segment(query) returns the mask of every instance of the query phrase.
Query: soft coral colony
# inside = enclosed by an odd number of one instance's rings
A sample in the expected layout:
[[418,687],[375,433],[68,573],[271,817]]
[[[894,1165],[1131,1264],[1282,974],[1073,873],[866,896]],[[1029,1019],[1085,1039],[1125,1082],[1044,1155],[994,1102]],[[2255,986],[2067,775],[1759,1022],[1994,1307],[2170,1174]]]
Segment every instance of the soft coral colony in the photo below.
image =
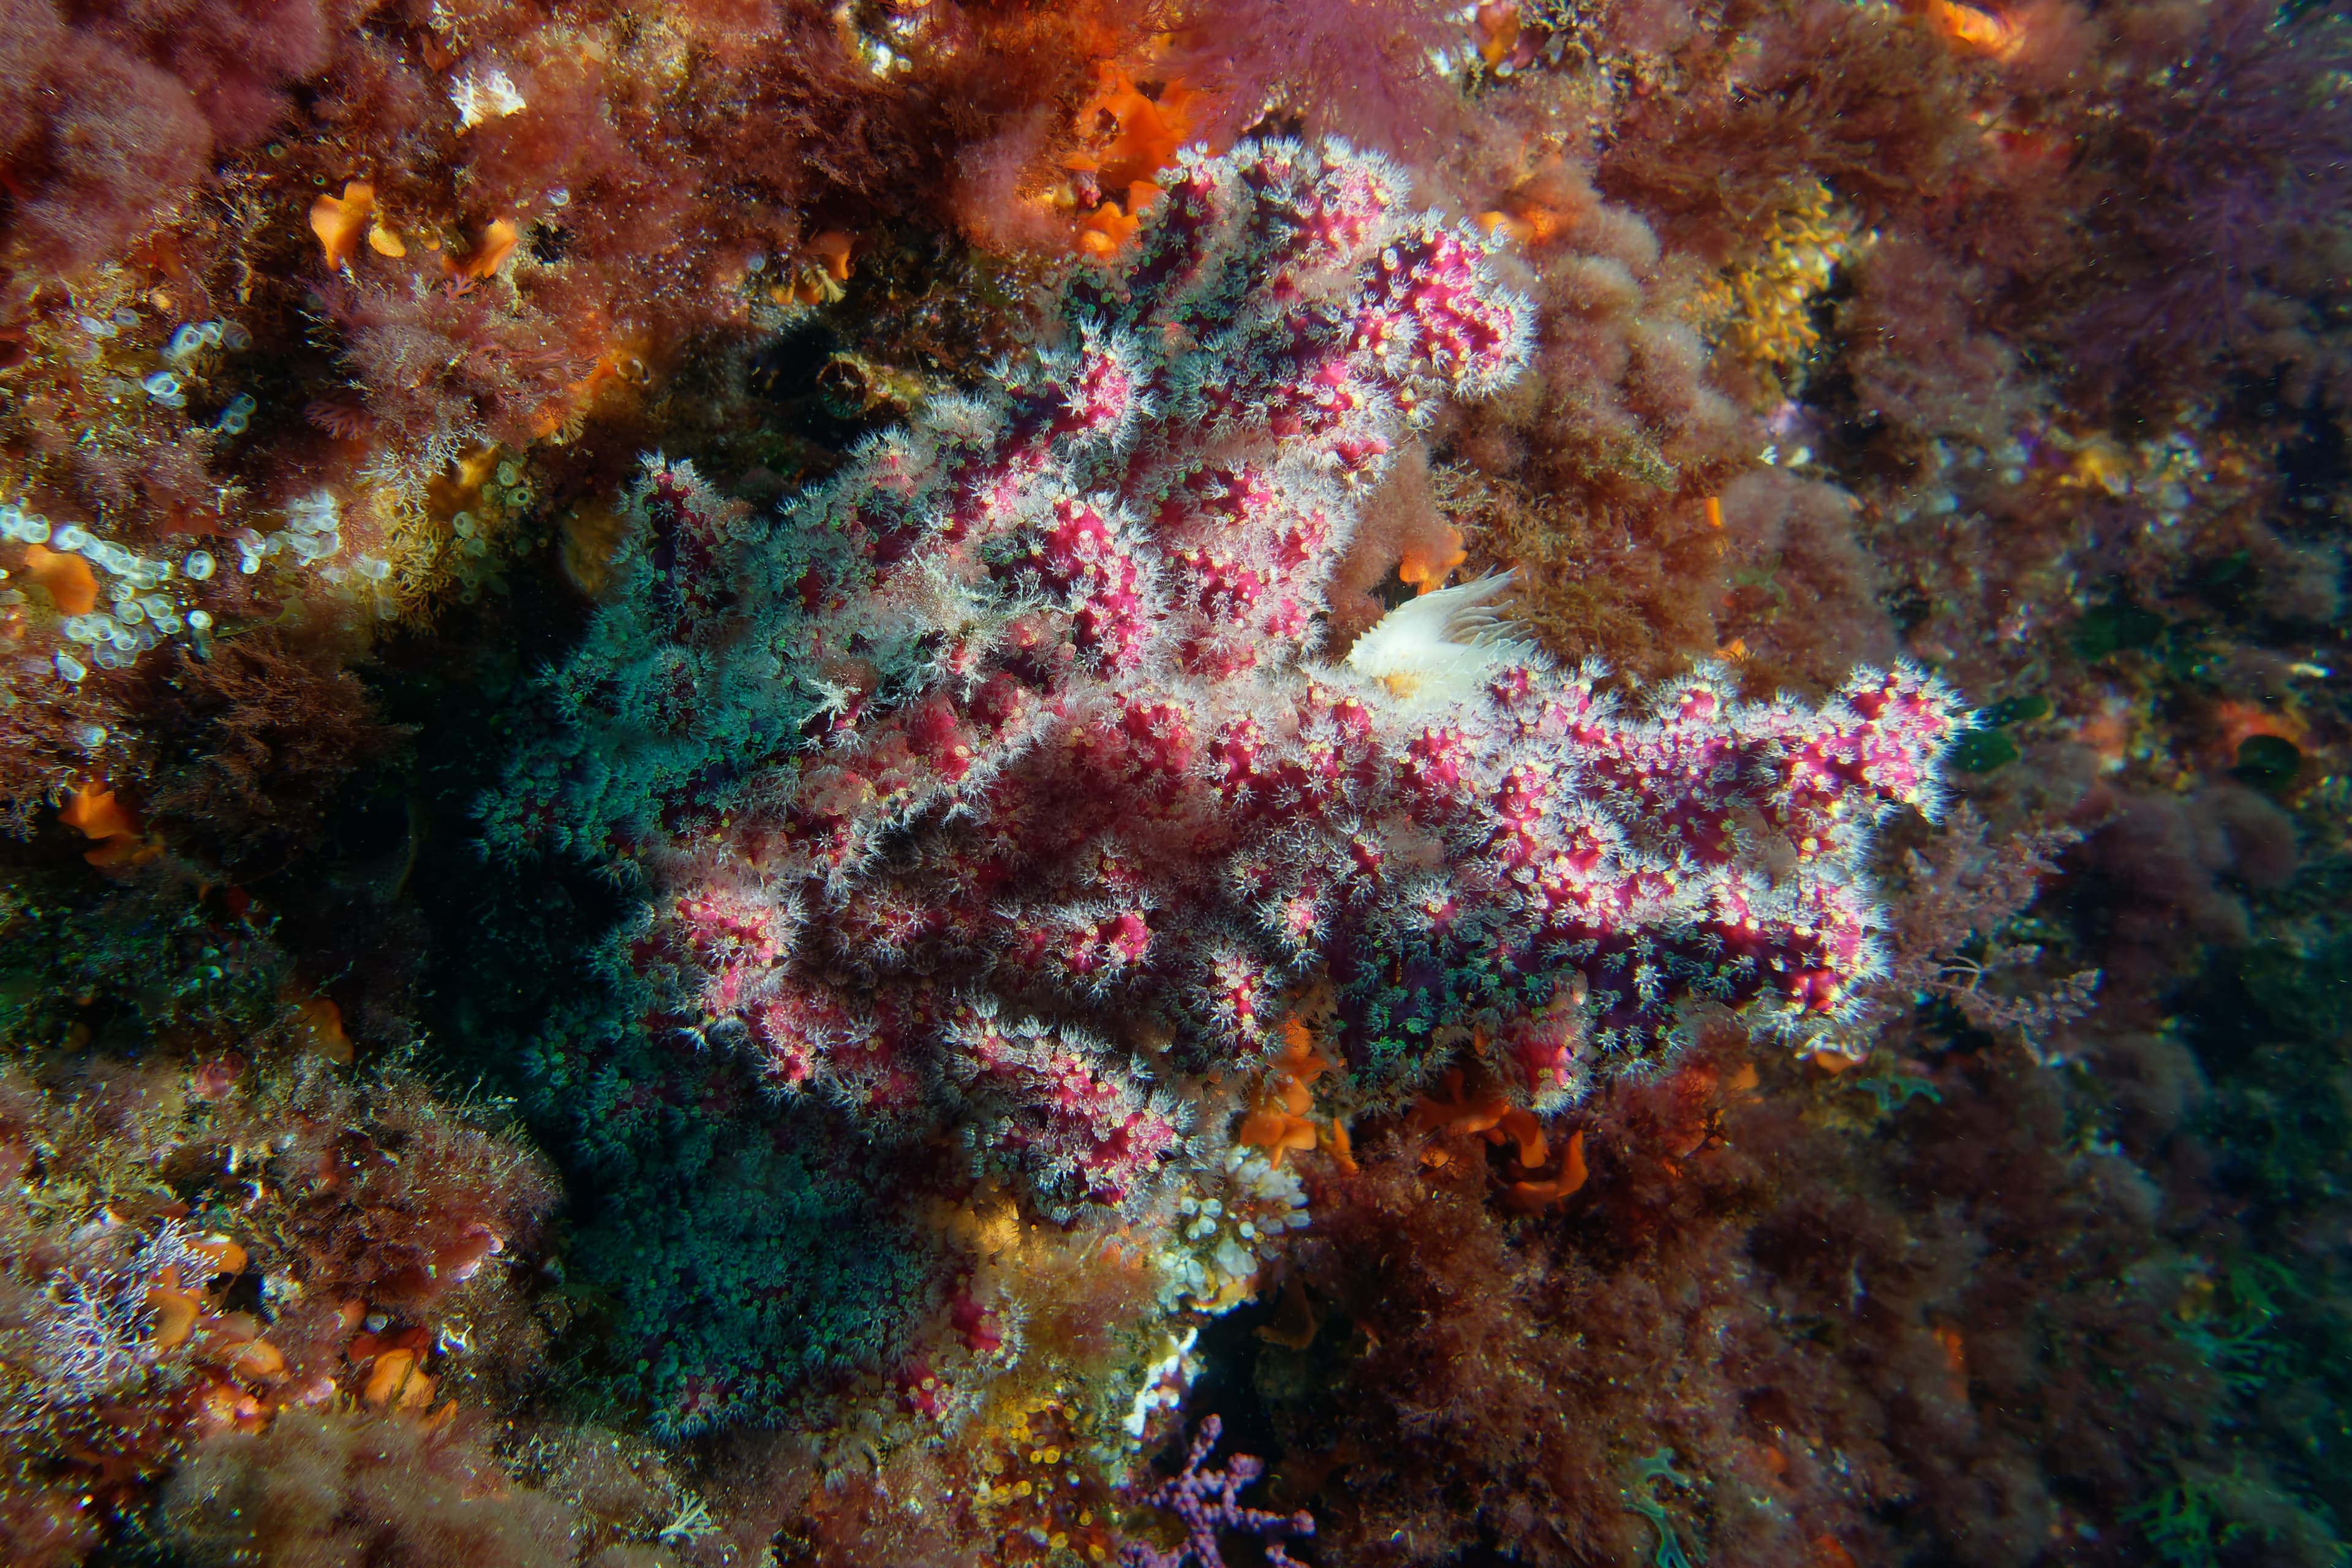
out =
[[0,1557],[41,1564],[156,1548],[205,1563],[1190,1563],[1244,1547],[1275,1563],[2330,1563],[2351,1465],[2311,1392],[2342,1397],[2337,1112],[2343,1030],[2305,997],[2342,963],[2341,506],[2346,26],[2323,8],[2204,5],[1180,4],[233,5],[0,5],[0,791],[20,832],[0,889]]
[[556,685],[566,737],[527,761],[493,813],[499,836],[634,858],[654,891],[652,923],[625,939],[678,1025],[754,1049],[779,1088],[827,1090],[881,1130],[949,1118],[1059,1220],[1086,1200],[1118,1206],[1181,1146],[1178,1121],[1123,1058],[1148,1038],[1184,1068],[1250,1063],[1292,991],[1319,973],[1339,995],[1338,1037],[1369,1085],[1402,1090],[1429,1074],[1433,1029],[1481,1021],[1506,1042],[1522,1094],[1547,1107],[1580,1099],[1594,1072],[1653,1060],[1690,1001],[1755,999],[1801,1038],[1832,1026],[1880,963],[1862,855],[1886,806],[1932,802],[1937,756],[1957,725],[1950,695],[1914,671],[1857,676],[1827,710],[1739,703],[1719,678],[1693,678],[1637,699],[1654,714],[1623,715],[1592,670],[1565,675],[1480,613],[1499,583],[1438,592],[1393,613],[1338,663],[1322,660],[1326,582],[1396,443],[1433,397],[1491,393],[1521,368],[1528,306],[1494,282],[1478,241],[1407,210],[1398,172],[1341,145],[1250,144],[1224,158],[1186,156],[1127,260],[1072,285],[1062,339],[1005,372],[1001,399],[940,402],[772,524],[731,518],[688,468],[656,462],[639,491],[647,526],[625,591]]
[[[939,403],[772,521],[727,506],[685,466],[654,458],[635,493],[640,530],[618,593],[548,691],[557,733],[528,749],[487,811],[496,840],[613,857],[650,899],[615,942],[621,1000],[651,1030],[754,1058],[772,1092],[836,1107],[910,1185],[980,1213],[997,1191],[1080,1253],[1108,1232],[1143,1265],[1114,1343],[1143,1346],[1161,1314],[1232,1304],[1283,1237],[1309,1223],[1298,1184],[1215,1079],[1254,1071],[1310,986],[1329,990],[1322,1026],[1356,1106],[1399,1103],[1446,1064],[1464,1028],[1493,1034],[1518,1102],[1555,1110],[1617,1075],[1656,1070],[1700,1005],[1745,1005],[1808,1049],[1827,1050],[1881,962],[1875,904],[1860,865],[1873,824],[1892,805],[1933,805],[1937,756],[1957,727],[1950,694],[1915,671],[1859,675],[1825,708],[1739,702],[1720,676],[1674,682],[1621,713],[1592,669],[1566,674],[1493,623],[1491,581],[1422,596],[1370,629],[1342,661],[1321,659],[1325,583],[1391,453],[1437,396],[1492,393],[1520,367],[1526,304],[1497,285],[1479,240],[1409,209],[1394,168],[1343,146],[1269,142],[1181,161],[1121,263],[1073,279],[1057,335],[1001,374],[1001,395]],[[950,1355],[910,1351],[897,1375],[919,1422],[895,1442],[977,1419],[1038,1375],[1004,1335],[1045,1318],[1036,1281],[1000,1269],[958,1288]],[[697,1354],[673,1325],[655,1328],[636,1383],[674,1431],[773,1415],[770,1376]],[[1127,1364],[1095,1360],[1072,1433],[1139,1436],[1171,1368],[1134,1349]],[[938,1170],[927,1148],[946,1134],[968,1163]]]

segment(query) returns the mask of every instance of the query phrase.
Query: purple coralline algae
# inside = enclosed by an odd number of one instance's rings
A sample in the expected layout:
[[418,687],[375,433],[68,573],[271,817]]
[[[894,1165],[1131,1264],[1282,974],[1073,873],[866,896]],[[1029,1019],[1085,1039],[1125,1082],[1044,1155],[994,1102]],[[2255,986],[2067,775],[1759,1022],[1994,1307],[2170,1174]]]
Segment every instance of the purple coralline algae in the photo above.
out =
[[1264,1560],[1272,1568],[1289,1568],[1297,1561],[1287,1554],[1281,1539],[1286,1536],[1312,1536],[1316,1521],[1304,1510],[1288,1516],[1247,1507],[1238,1501],[1238,1492],[1264,1475],[1264,1461],[1248,1455],[1234,1456],[1222,1472],[1201,1468],[1222,1436],[1222,1418],[1212,1414],[1202,1420],[1189,1448],[1182,1471],[1160,1484],[1148,1497],[1152,1506],[1173,1514],[1185,1529],[1185,1542],[1171,1551],[1132,1542],[1123,1544],[1119,1559],[1123,1568],[1224,1568],[1218,1540],[1221,1531],[1233,1531],[1257,1538],[1263,1543]]

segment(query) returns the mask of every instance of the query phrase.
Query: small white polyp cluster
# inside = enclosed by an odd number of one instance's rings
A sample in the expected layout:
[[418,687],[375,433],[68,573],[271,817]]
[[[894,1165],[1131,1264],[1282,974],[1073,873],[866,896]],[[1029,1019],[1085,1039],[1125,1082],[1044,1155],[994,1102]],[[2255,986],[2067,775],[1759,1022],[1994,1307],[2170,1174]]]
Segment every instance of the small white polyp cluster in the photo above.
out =
[[[81,523],[58,523],[16,503],[0,504],[0,539],[79,555],[110,580],[101,587],[108,605],[64,618],[59,630],[73,648],[59,648],[53,658],[58,676],[69,682],[81,682],[92,668],[122,668],[165,638],[185,634],[202,653],[215,619],[208,611],[185,604],[186,585],[206,583],[216,574],[220,564],[207,550],[193,550],[179,563],[145,556],[101,537]],[[248,528],[235,535],[240,573],[252,575],[271,557],[285,554],[299,566],[331,561],[341,550],[340,504],[332,493],[322,489],[286,506],[287,527],[267,535]],[[349,563],[325,565],[319,574],[332,585],[364,584],[372,591],[378,617],[390,620],[399,614],[390,562],[362,553]]]
[[161,353],[161,357],[173,365],[184,364],[209,349],[218,347],[232,352],[241,352],[252,347],[253,340],[249,331],[237,322],[216,319],[180,325]]
[[[320,489],[288,502],[282,509],[287,526],[267,534],[247,527],[234,537],[239,552],[238,571],[252,576],[271,558],[285,553],[299,567],[334,560],[342,548],[341,502],[331,490]],[[378,618],[394,619],[399,610],[391,584],[393,568],[388,561],[370,554],[359,554],[347,565],[337,563],[324,566],[319,574],[329,584],[341,586],[354,579],[372,589]]]
[[[216,319],[182,324],[157,355],[164,366],[141,378],[137,385],[157,405],[179,410],[186,405],[186,384],[180,372],[188,371],[204,355],[216,348],[239,353],[253,346],[250,332],[236,322]],[[230,434],[242,432],[257,405],[251,395],[240,394],[225,413],[220,428]],[[111,331],[92,335],[112,336]],[[86,329],[92,323],[85,318]]]
[[290,553],[300,565],[331,558],[341,549],[340,503],[332,492],[322,489],[289,502],[283,509],[287,526],[267,535],[248,527],[235,536],[240,554],[239,571],[247,576],[257,573],[264,562],[280,552]]
[[47,518],[13,504],[0,505],[0,535],[19,543],[45,545],[61,553],[76,553],[112,580],[104,585],[108,606],[65,618],[60,628],[65,638],[87,653],[60,648],[54,657],[58,675],[71,683],[86,679],[90,668],[122,668],[164,638],[186,633],[200,641],[213,622],[203,609],[188,609],[170,586],[176,577],[202,582],[213,574],[213,559],[199,550],[177,568],[171,561],[144,557],[76,523],[53,524]]
[[1160,1302],[1166,1310],[1192,1304],[1219,1310],[1242,1299],[1264,1256],[1270,1256],[1282,1235],[1310,1224],[1307,1196],[1292,1169],[1271,1163],[1263,1152],[1237,1145],[1227,1151],[1217,1170],[1200,1172],[1175,1203],[1176,1216],[1169,1236],[1154,1259],[1160,1274]]

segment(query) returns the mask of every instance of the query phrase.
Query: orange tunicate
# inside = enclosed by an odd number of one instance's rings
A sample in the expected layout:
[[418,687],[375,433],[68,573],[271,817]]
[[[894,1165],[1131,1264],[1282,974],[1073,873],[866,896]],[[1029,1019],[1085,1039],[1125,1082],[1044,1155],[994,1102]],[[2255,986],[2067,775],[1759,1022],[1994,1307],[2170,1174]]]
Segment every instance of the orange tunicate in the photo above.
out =
[[1307,1114],[1312,1103],[1311,1083],[1331,1066],[1317,1052],[1311,1032],[1295,1017],[1283,1025],[1284,1046],[1249,1111],[1235,1131],[1236,1142],[1266,1151],[1272,1163],[1279,1165],[1286,1152],[1311,1151],[1318,1142],[1318,1127]]
[[203,1307],[200,1297],[180,1287],[176,1268],[166,1268],[148,1294],[147,1304],[156,1313],[150,1338],[157,1349],[169,1349],[191,1339]]
[[1309,1084],[1331,1068],[1332,1064],[1317,1051],[1312,1032],[1296,1017],[1286,1019],[1282,1026],[1283,1047],[1277,1058],[1277,1068],[1287,1078],[1301,1085]]
[[225,1236],[213,1236],[195,1245],[192,1249],[211,1260],[214,1264],[216,1274],[234,1275],[244,1271],[248,1256],[245,1247]]
[[1589,1173],[1583,1152],[1583,1131],[1571,1133],[1565,1145],[1559,1174],[1548,1180],[1512,1183],[1504,1194],[1506,1205],[1521,1213],[1535,1213],[1578,1192],[1587,1182]]
[[568,580],[592,599],[601,599],[614,581],[615,563],[632,538],[628,518],[620,509],[600,499],[590,498],[568,513],[561,525],[560,565]]
[[1078,243],[1080,250],[1092,258],[1108,260],[1140,227],[1140,214],[1160,194],[1156,185],[1139,184],[1130,187],[1128,206],[1123,209],[1117,202],[1106,201],[1081,219]]
[[2014,53],[2021,41],[2021,30],[2000,15],[1954,0],[1935,0],[1929,13],[1938,29],[1954,42],[1976,52],[2005,58]]
[[234,1426],[246,1430],[258,1430],[264,1420],[265,1414],[258,1401],[245,1390],[227,1384],[215,1384],[205,1391],[196,1404],[197,1425],[201,1430],[214,1431]]
[[818,234],[808,241],[807,248],[823,261],[826,273],[836,282],[846,283],[851,274],[851,260],[852,240],[848,235],[839,230],[828,229]]
[[464,1237],[436,1253],[429,1271],[435,1279],[462,1283],[475,1276],[486,1259],[505,1250],[503,1238],[485,1226],[476,1226]]
[[641,384],[650,379],[643,361],[626,343],[612,345],[600,354],[582,378],[567,384],[564,394],[549,401],[533,415],[530,426],[534,438],[545,439],[570,426],[577,432],[577,421],[583,419],[604,388],[614,383]]
[[1458,530],[1448,526],[1443,559],[1436,552],[1427,551],[1417,545],[1407,548],[1398,568],[1399,580],[1416,588],[1417,593],[1425,594],[1442,586],[1448,575],[1468,559],[1463,538]]
[[520,232],[512,220],[502,218],[493,222],[484,230],[480,245],[471,258],[460,263],[445,256],[443,266],[454,276],[485,279],[496,273],[519,245]]
[[1562,226],[1560,215],[1538,204],[1513,201],[1514,211],[1492,210],[1478,215],[1475,221],[1483,232],[1491,235],[1499,230],[1525,247],[1538,244],[1559,231]]
[[84,853],[83,858],[90,865],[102,868],[121,866],[136,866],[155,858],[160,853],[160,844],[127,836],[110,837]]
[[94,575],[88,563],[79,554],[55,552],[37,543],[26,547],[25,574],[47,592],[59,615],[84,616],[95,607],[98,590]]
[[340,198],[323,194],[315,199],[310,212],[310,224],[321,244],[330,268],[338,270],[346,266],[369,229],[374,205],[374,191],[371,182],[348,181]]
[[1193,101],[1200,96],[1179,80],[1169,81],[1155,97],[1142,93],[1125,67],[1107,61],[1098,68],[1097,91],[1078,108],[1075,121],[1085,147],[1064,159],[1064,166],[1075,173],[1093,173],[1106,197],[1081,219],[1077,246],[1090,258],[1107,260],[1116,254],[1139,227],[1140,216],[1160,195],[1154,176],[1169,165],[1190,136]]
[[418,1409],[430,1404],[435,1379],[418,1370],[416,1352],[405,1348],[387,1350],[376,1357],[362,1394],[363,1402],[379,1409],[391,1403],[402,1409]]
[[519,244],[519,231],[512,220],[499,219],[492,223],[484,232],[481,249],[467,267],[476,277],[488,277],[500,267]]
[[1480,37],[1478,50],[1482,58],[1489,68],[1500,65],[1516,48],[1521,34],[1522,25],[1517,5],[1494,3],[1477,6],[1475,21]]
[[371,249],[380,255],[394,258],[403,258],[406,255],[405,246],[397,232],[377,224],[370,227],[367,234],[367,242]]
[[1129,190],[1137,183],[1147,183],[1170,164],[1190,136],[1192,103],[1200,96],[1179,80],[1169,81],[1155,98],[1141,92],[1124,66],[1108,61],[1098,67],[1097,90],[1077,110],[1076,124],[1090,144],[1088,152],[1066,161],[1066,166],[1097,171],[1103,187]]
[[1273,1109],[1263,1109],[1247,1113],[1234,1133],[1236,1142],[1265,1150],[1277,1164],[1286,1152],[1313,1150],[1318,1138],[1312,1121]]
[[277,1377],[285,1372],[288,1363],[282,1352],[266,1340],[255,1339],[241,1345],[229,1362],[231,1369],[243,1375],[259,1378]]
[[301,1003],[296,1026],[298,1033],[309,1047],[338,1065],[349,1065],[353,1059],[352,1044],[342,1026],[339,1007],[330,999],[320,997]]
[[1548,1157],[1548,1143],[1540,1124],[1533,1113],[1524,1108],[1515,1107],[1504,1112],[1495,1130],[1517,1144],[1517,1159],[1522,1167],[1531,1169],[1544,1164]]
[[1311,1345],[1319,1330],[1321,1321],[1308,1300],[1300,1277],[1294,1273],[1286,1278],[1274,1314],[1268,1321],[1255,1330],[1255,1337],[1286,1349],[1303,1351]]
[[1444,1100],[1424,1096],[1418,1100],[1411,1114],[1415,1129],[1424,1133],[1461,1134],[1484,1133],[1498,1125],[1510,1106],[1499,1094],[1490,1091],[1474,1100],[1465,1093],[1462,1070],[1449,1068],[1444,1075]]
[[1358,1173],[1359,1168],[1352,1156],[1351,1138],[1345,1121],[1335,1116],[1328,1124],[1327,1138],[1328,1150],[1338,1170],[1344,1175],[1352,1176]]
[[114,792],[89,782],[78,787],[73,797],[58,813],[59,824],[77,829],[92,840],[102,840],[136,837],[140,830],[137,821],[120,803]]
[[1567,1144],[1560,1173],[1558,1180],[1562,1195],[1574,1192],[1585,1184],[1589,1175],[1583,1151],[1583,1132],[1580,1131],[1571,1135]]

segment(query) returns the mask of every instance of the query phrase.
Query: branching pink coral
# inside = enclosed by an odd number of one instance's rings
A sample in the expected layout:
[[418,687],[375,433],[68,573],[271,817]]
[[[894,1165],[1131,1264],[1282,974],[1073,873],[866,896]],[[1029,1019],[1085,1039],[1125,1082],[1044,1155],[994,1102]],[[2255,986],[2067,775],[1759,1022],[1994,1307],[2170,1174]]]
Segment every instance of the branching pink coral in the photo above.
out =
[[1256,1051],[1284,988],[1326,965],[1359,1073],[1383,1087],[1433,1071],[1425,1038],[1439,1025],[1486,1017],[1519,1064],[1519,1090],[1546,1104],[1580,1094],[1599,1047],[1630,1060],[1654,1054],[1695,1000],[1752,1001],[1803,1035],[1841,1016],[1878,959],[1860,859],[1873,823],[1892,802],[1933,803],[1936,757],[1956,723],[1949,694],[1915,671],[1857,676],[1827,710],[1737,703],[1713,673],[1661,689],[1640,717],[1619,712],[1595,669],[1567,675],[1501,633],[1493,580],[1419,598],[1327,663],[1322,590],[1367,489],[1438,395],[1476,395],[1504,383],[1523,358],[1523,304],[1492,282],[1476,239],[1404,211],[1399,178],[1378,158],[1274,143],[1182,162],[1126,264],[1072,282],[1067,338],[1007,372],[1000,402],[943,402],[770,528],[734,521],[683,468],[656,462],[642,499],[649,527],[631,593],[606,613],[556,691],[573,725],[520,767],[492,815],[498,838],[637,857],[656,889],[652,920],[629,953],[684,1025],[757,1049],[782,1088],[829,1089],[881,1131],[961,1122],[987,1158],[1019,1168],[1048,1212],[1123,1198],[1176,1142],[1174,1118],[1114,1079],[1107,1036],[1196,1065]]

